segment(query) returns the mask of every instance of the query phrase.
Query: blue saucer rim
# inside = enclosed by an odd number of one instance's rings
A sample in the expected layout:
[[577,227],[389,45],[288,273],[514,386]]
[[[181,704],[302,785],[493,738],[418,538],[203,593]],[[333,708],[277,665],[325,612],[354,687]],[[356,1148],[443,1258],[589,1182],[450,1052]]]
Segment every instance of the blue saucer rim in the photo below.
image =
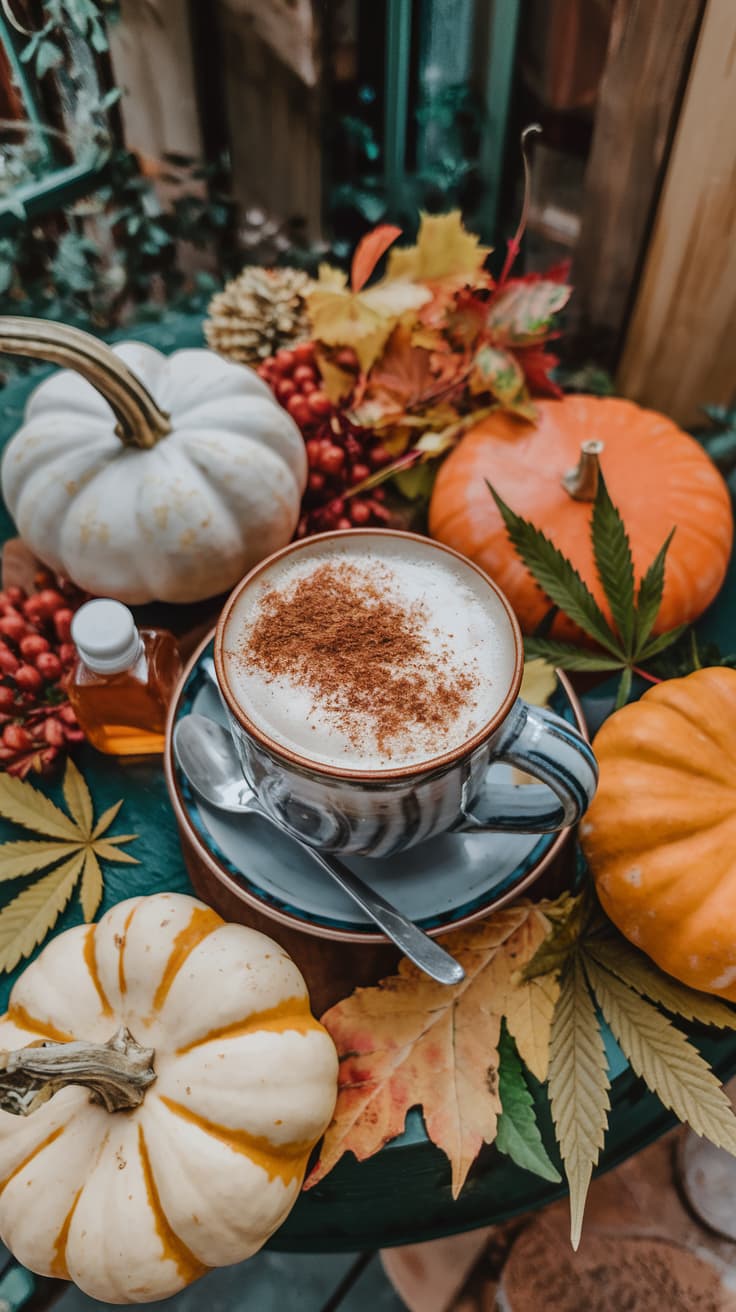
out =
[[[199,854],[213,875],[240,899],[271,919],[314,936],[366,944],[387,942],[384,935],[369,928],[364,923],[308,913],[264,889],[230,860],[213,838],[202,818],[195,793],[175,762],[171,745],[173,729],[179,718],[189,713],[206,677],[200,667],[202,660],[212,654],[214,630],[204,638],[186,666],[170,708],[166,734],[165,770],[168,790],[179,822],[185,827]],[[541,836],[530,854],[491,893],[482,894],[443,915],[422,918],[416,922],[432,937],[464,927],[504,905],[519,895],[542,874],[570,837],[570,830]],[[576,695],[562,672],[557,670],[558,687],[554,695],[562,703],[555,708],[588,736],[582,709]]]

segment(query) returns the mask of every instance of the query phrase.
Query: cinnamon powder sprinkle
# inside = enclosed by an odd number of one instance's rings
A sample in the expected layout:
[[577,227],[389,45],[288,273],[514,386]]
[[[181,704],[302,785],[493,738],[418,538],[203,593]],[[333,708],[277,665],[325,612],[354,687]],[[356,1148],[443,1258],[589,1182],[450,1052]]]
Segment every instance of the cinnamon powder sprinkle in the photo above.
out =
[[241,649],[243,658],[259,667],[268,679],[285,678],[309,689],[319,710],[326,713],[354,745],[360,745],[370,730],[380,751],[390,758],[392,748],[412,732],[420,734],[422,745],[432,752],[432,740],[436,740],[436,754],[443,750],[446,733],[460,712],[472,702],[477,680],[466,672],[448,672],[449,651],[432,647],[422,631],[427,619],[420,601],[408,606],[390,595],[391,574],[375,567],[369,576],[349,565],[326,562],[288,588],[267,592],[260,602],[260,612]]

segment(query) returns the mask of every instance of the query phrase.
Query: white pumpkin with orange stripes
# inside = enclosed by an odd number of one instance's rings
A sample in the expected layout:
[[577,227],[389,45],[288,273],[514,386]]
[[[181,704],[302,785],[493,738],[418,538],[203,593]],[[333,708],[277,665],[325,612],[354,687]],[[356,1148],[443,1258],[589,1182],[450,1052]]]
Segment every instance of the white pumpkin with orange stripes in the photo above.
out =
[[[0,1020],[0,1050],[17,1050],[20,1064],[53,1060],[77,1049],[27,1046],[85,1040],[99,1048],[124,1026],[153,1064],[133,1109],[112,1111],[90,1100],[90,1089],[70,1082],[26,1115],[0,1110],[0,1237],[22,1263],[37,1273],[71,1279],[92,1297],[111,1302],[144,1302],[169,1296],[211,1267],[242,1261],[258,1250],[286,1217],[298,1195],[310,1152],[331,1119],[336,1096],[337,1058],[331,1038],[311,1014],[304,980],[292,961],[275,942],[253,930],[226,922],[190,896],[162,894],[119,903],[95,925],[74,928],[54,938],[14,985],[7,1015]],[[36,1076],[36,1088],[55,1076]]]

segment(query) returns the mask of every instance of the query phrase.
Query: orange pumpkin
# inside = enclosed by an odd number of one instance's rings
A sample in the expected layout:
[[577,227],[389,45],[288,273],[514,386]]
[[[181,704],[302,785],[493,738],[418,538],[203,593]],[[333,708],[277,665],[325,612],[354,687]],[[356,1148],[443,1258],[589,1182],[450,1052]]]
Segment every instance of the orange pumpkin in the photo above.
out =
[[[534,632],[550,605],[511,546],[502,520],[486,486],[487,479],[512,509],[541,528],[573,563],[610,619],[610,615],[595,568],[590,538],[591,500],[576,500],[563,484],[563,477],[578,465],[584,442],[603,443],[599,461],[611,496],[628,529],[637,578],[641,577],[673,526],[678,526],[667,556],[664,594],[654,634],[696,619],[722,586],[732,546],[733,522],[730,498],[725,482],[698,443],[665,417],[625,400],[573,395],[562,399],[538,401],[538,421],[535,426],[498,411],[469,432],[440,468],[430,505],[429,528],[432,536],[474,560],[499,584],[514,608],[525,632]],[[555,638],[580,638],[580,631],[565,618],[558,616],[552,631]]]
[[736,1001],[736,670],[714,666],[655,686],[638,702],[623,707],[606,721],[593,742],[601,773],[597,794],[580,827],[581,840],[604,910],[624,935],[656,961],[661,968],[689,986]]

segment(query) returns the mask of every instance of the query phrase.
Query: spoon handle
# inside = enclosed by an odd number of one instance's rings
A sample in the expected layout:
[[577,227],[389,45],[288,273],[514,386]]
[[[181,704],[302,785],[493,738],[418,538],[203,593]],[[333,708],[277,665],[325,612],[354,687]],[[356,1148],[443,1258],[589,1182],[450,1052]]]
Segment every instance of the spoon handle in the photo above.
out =
[[408,958],[425,973],[437,982],[446,985],[459,984],[465,977],[463,967],[450,954],[420,928],[368,886],[337,858],[310,847],[308,851],[313,858],[373,920],[402,952]]

